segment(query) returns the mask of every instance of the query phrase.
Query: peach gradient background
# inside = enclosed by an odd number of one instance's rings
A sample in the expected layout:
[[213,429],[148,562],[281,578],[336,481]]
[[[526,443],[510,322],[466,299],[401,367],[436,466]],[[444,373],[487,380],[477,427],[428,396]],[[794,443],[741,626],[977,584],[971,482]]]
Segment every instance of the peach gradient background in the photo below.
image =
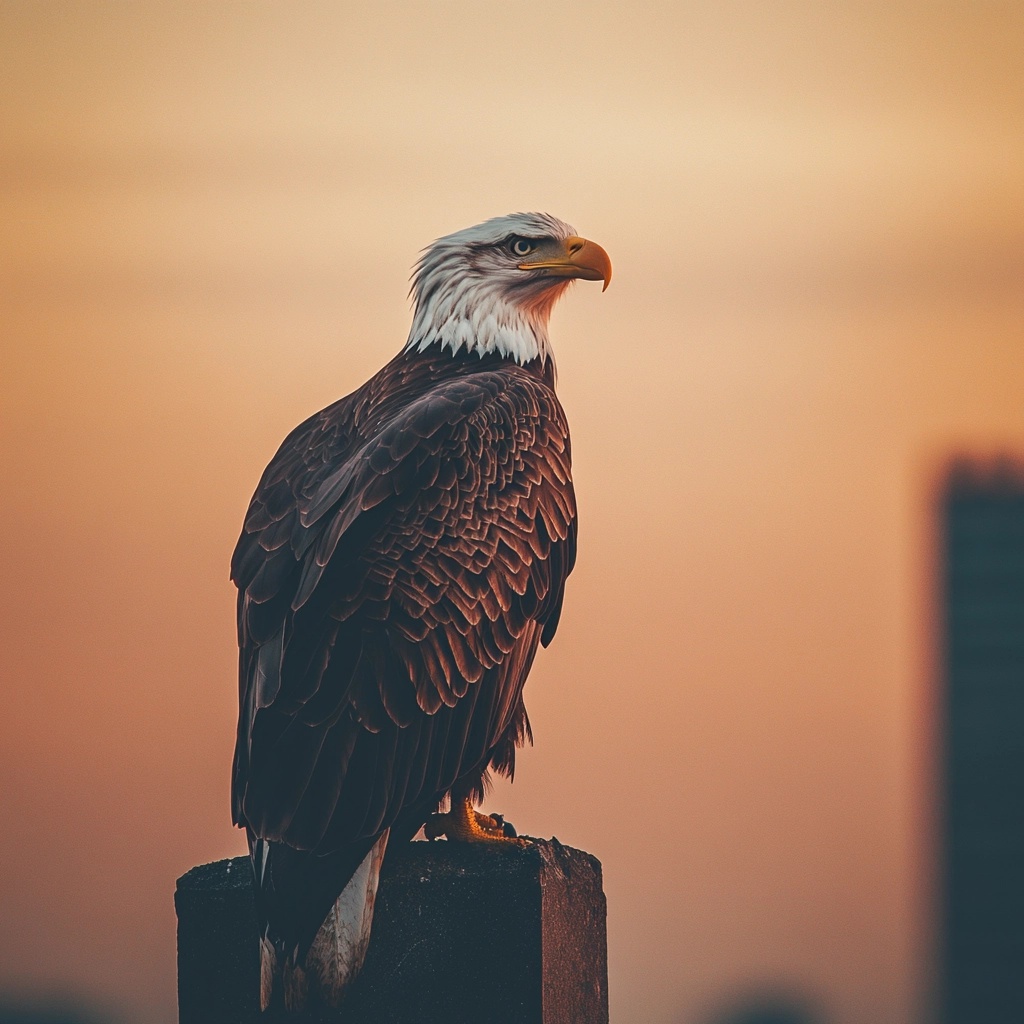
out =
[[562,396],[574,429],[582,546],[557,644],[539,660],[527,691],[538,744],[491,802],[526,830],[590,849],[605,863],[614,1024],[703,1024],[739,994],[780,986],[810,1001],[834,1024],[911,1023],[926,1017],[933,959],[931,714],[928,643],[930,473],[946,451],[1024,446],[1024,9],[1018,4],[693,4],[261,5],[4,4],[0,9],[0,297],[3,509],[0,758],[0,990],[69,993],[131,1022],[175,1020],[173,883],[191,865],[244,850],[227,812],[236,659],[228,559],[249,494],[279,440],[299,420],[360,383],[405,340],[407,274],[419,248],[435,236],[513,209],[550,209],[608,248],[617,272],[609,292],[580,285],[554,314]]

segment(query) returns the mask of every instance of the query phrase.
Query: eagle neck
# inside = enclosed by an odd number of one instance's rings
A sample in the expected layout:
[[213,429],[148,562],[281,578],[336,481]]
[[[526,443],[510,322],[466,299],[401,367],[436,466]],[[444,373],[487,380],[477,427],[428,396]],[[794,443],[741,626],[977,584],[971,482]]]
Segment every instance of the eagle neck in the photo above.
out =
[[569,282],[559,282],[537,294],[517,296],[513,301],[497,286],[484,280],[473,279],[453,285],[449,282],[417,291],[415,309],[405,351],[423,352],[435,346],[454,355],[464,352],[473,354],[480,358],[495,355],[512,360],[523,366],[538,359],[542,364],[555,364],[548,331],[548,323],[552,307]]

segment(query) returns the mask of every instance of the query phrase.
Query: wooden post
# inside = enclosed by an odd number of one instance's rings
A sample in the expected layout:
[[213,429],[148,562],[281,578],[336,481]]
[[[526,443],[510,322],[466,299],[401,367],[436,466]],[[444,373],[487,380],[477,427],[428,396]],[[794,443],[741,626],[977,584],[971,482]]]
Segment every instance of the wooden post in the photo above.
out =
[[[322,1016],[290,1016],[290,1021],[359,1024],[608,1024],[606,910],[598,860],[554,841],[537,841],[524,848],[495,848],[443,842],[417,842],[389,849],[382,872],[366,964],[342,1009]],[[258,951],[250,868],[246,857],[196,867],[179,879],[174,899],[178,916],[178,983],[180,1024],[256,1024],[262,1020],[258,1007]]]

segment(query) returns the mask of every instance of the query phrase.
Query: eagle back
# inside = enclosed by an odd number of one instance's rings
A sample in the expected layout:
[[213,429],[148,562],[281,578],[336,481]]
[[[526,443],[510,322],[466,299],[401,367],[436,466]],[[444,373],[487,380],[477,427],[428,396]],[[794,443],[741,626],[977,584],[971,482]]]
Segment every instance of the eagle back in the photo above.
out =
[[537,643],[549,643],[557,626],[565,583],[575,561],[576,519],[568,428],[548,371],[489,357],[403,353],[356,392],[310,418],[287,437],[256,489],[232,562],[232,577],[239,588],[240,712],[233,781],[234,820],[259,836],[322,851],[387,828],[404,808],[437,797],[465,773],[482,765],[513,723]]

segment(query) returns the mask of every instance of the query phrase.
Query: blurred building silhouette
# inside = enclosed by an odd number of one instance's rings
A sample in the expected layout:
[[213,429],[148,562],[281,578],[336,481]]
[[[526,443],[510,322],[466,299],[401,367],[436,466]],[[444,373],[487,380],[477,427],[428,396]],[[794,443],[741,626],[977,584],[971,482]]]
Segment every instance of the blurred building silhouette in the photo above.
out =
[[943,757],[944,815],[943,873],[944,895],[940,1000],[942,1024],[1021,1024],[1024,1020],[1024,468],[1005,463],[987,469],[960,464],[950,475],[943,494],[941,510],[945,559],[943,587],[945,706]]
[[816,1020],[810,1016],[801,1008],[795,1008],[785,1004],[766,1003],[746,1006],[715,1020],[713,1024],[817,1024]]
[[821,1024],[822,1018],[801,998],[787,993],[763,992],[755,994],[747,994],[732,1001],[712,1016],[711,1024]]
[[85,1007],[70,999],[34,998],[28,997],[18,998],[0,993],[0,1024],[101,1024],[101,1018]]

